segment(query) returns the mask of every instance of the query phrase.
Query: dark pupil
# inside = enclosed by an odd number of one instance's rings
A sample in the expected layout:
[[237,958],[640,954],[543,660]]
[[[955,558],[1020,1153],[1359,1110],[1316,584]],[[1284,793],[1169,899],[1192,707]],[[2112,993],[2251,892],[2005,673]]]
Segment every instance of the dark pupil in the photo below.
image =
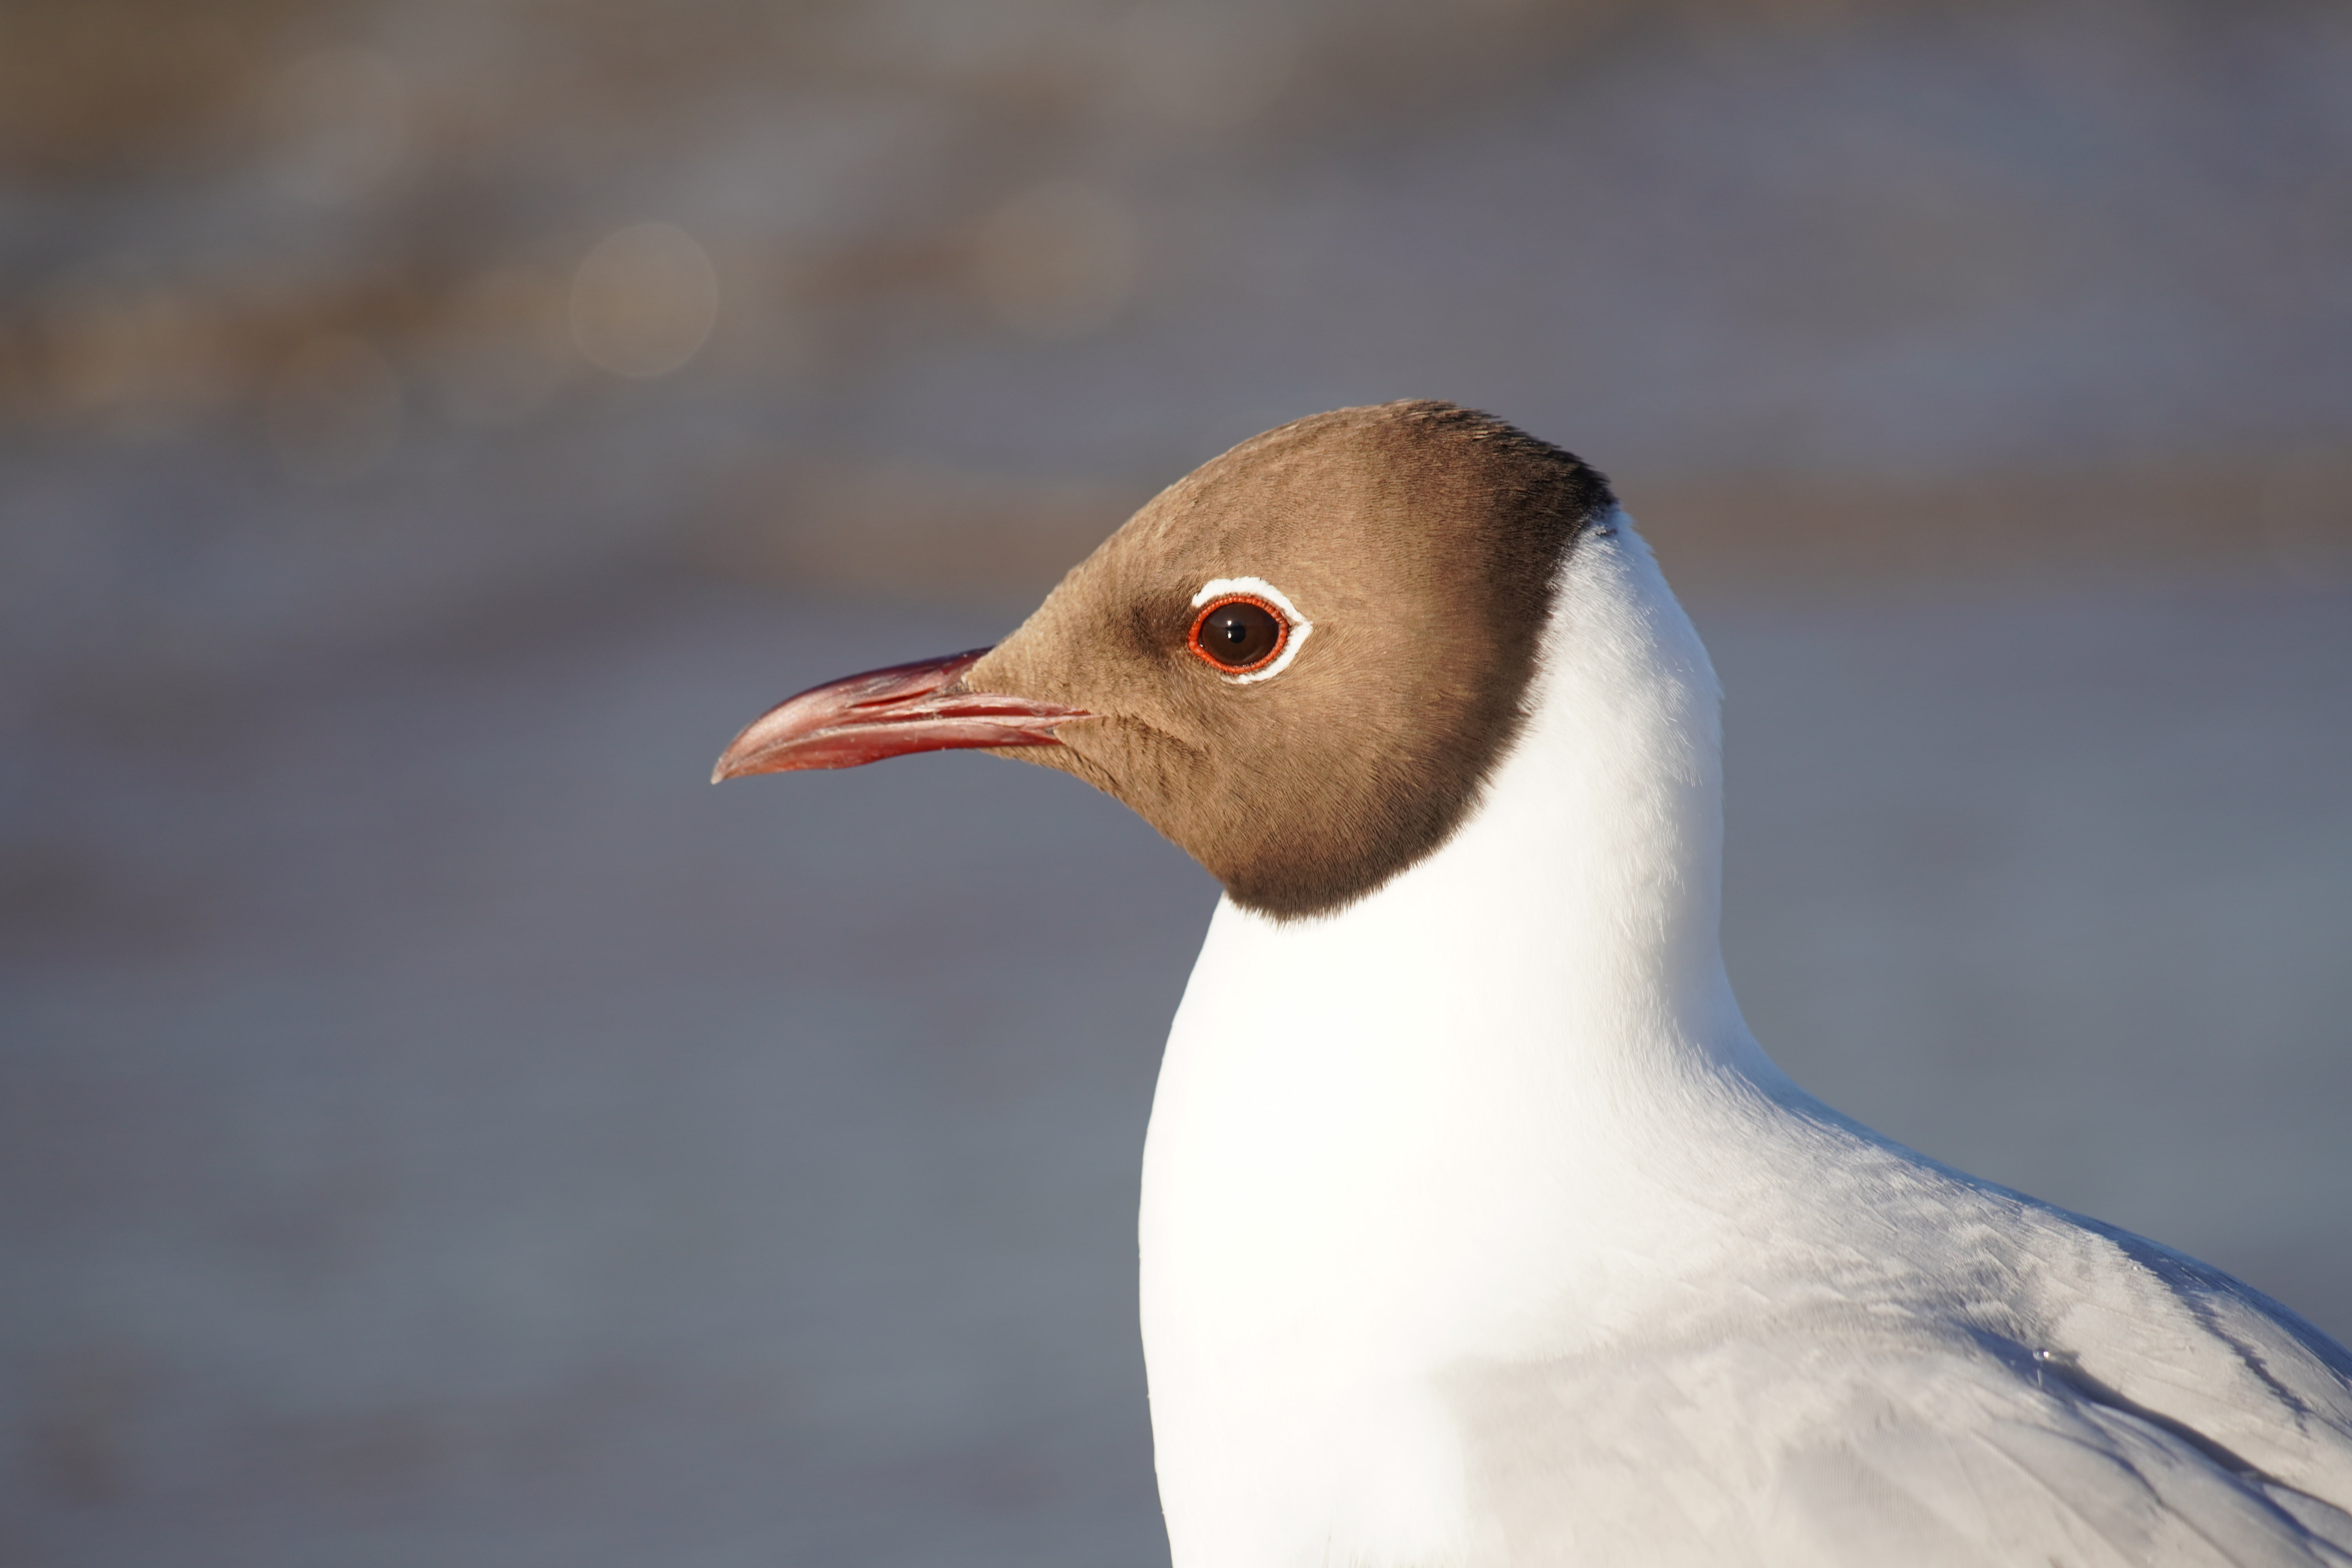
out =
[[1282,627],[1272,614],[1257,605],[1239,601],[1213,610],[1201,632],[1202,648],[1216,662],[1230,668],[1243,668],[1258,663],[1273,652],[1280,640]]

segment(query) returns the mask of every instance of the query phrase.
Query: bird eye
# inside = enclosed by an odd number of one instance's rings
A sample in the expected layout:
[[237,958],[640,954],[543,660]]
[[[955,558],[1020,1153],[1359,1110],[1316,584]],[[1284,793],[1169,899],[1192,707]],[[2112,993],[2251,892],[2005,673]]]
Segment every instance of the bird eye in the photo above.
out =
[[1192,624],[1188,641],[1192,651],[1224,673],[1247,673],[1267,666],[1280,655],[1290,635],[1289,622],[1275,605],[1253,595],[1226,595],[1204,606]]

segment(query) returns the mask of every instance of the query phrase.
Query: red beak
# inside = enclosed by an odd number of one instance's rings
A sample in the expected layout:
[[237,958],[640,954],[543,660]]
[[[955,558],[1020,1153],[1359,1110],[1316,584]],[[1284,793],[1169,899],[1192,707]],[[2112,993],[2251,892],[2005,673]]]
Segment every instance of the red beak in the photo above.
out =
[[962,686],[962,675],[990,650],[984,648],[852,676],[809,689],[777,705],[747,726],[720,754],[711,782],[763,773],[851,767],[901,754],[937,750],[1060,744],[1055,731],[1059,723],[1092,716],[1082,710],[1007,695],[971,692]]

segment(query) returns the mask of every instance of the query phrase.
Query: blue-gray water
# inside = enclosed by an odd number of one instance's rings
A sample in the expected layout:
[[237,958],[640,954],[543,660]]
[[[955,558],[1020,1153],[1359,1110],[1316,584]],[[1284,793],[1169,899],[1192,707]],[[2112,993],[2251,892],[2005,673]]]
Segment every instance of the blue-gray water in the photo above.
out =
[[[53,1568],[373,1565],[1111,1564],[1161,1562],[1131,1293],[1134,1179],[1159,1041],[1213,898],[1206,879],[1122,811],[1062,775],[968,755],[708,789],[709,758],[766,701],[824,676],[989,640],[1014,616],[802,603],[691,585],[577,607],[497,639],[287,668],[229,689],[58,697],[10,737],[10,792],[40,837],[22,855],[0,1002],[0,1226],[5,1228],[0,1558]],[[1929,1152],[2160,1237],[2244,1274],[2340,1333],[2352,1330],[2352,593],[2246,586],[1697,605],[1730,691],[1729,958],[1757,1032],[1809,1087]]]

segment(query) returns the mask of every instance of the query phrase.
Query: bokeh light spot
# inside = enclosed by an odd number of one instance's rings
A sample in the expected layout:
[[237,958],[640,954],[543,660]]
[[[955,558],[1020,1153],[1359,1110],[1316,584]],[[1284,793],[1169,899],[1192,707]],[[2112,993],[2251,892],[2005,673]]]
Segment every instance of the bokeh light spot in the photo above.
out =
[[570,303],[571,327],[579,349],[591,362],[614,374],[635,378],[660,377],[680,369],[700,351],[715,326],[720,300],[717,272],[708,250],[693,237],[671,223],[648,222],[620,229],[602,239],[581,262],[573,277]]

